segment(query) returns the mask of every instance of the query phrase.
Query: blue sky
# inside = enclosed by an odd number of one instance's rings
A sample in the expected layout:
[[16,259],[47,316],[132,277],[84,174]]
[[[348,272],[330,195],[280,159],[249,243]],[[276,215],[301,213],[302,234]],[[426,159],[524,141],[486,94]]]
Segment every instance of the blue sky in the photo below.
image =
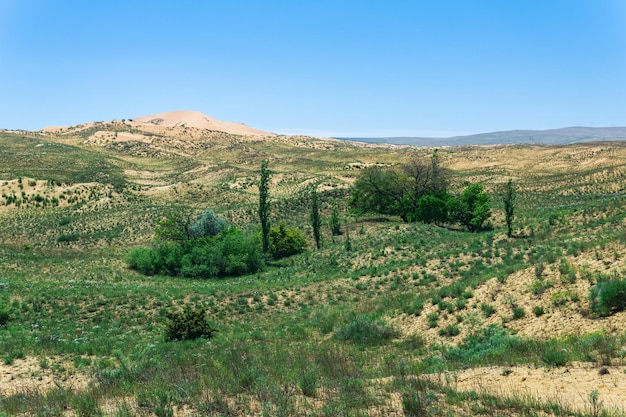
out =
[[49,125],[72,125],[85,122],[137,117],[172,110],[197,110],[221,120],[238,122],[279,133],[305,133],[323,136],[446,136],[501,130],[554,128],[577,125],[594,126],[626,126],[626,0],[514,0],[248,1],[244,0],[168,1],[0,0],[0,128],[37,130]]

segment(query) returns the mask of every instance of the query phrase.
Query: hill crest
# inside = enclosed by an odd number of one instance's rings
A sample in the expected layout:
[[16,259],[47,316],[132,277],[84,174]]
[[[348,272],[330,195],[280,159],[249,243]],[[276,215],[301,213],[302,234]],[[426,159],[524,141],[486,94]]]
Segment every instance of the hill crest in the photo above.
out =
[[163,127],[185,127],[224,132],[227,133],[248,136],[273,136],[273,133],[267,132],[247,126],[241,123],[224,122],[208,116],[198,111],[179,110],[166,112],[130,119],[130,123],[141,125],[151,125]]

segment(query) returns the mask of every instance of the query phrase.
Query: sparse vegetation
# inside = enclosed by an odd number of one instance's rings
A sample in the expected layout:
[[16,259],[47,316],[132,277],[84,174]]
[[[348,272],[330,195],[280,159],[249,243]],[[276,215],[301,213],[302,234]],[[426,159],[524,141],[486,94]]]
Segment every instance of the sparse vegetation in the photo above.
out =
[[[254,139],[210,133],[194,138],[190,130],[175,141],[155,133],[146,141],[94,142],[93,135],[110,127],[105,124],[91,130],[71,130],[59,136],[0,132],[1,152],[5,166],[0,181],[0,345],[3,365],[27,389],[0,393],[0,415],[175,415],[184,411],[196,415],[560,415],[564,416],[621,415],[608,409],[611,399],[604,387],[580,409],[562,399],[515,397],[457,388],[457,376],[478,366],[499,367],[500,378],[514,384],[521,380],[520,369],[537,369],[552,378],[565,373],[561,365],[596,373],[604,366],[612,379],[622,375],[626,336],[620,324],[624,318],[622,267],[626,245],[621,226],[626,218],[622,185],[626,155],[621,144],[534,147],[446,148],[432,154],[430,150],[354,146],[347,143],[306,138]],[[404,190],[401,200],[380,198],[380,210],[362,210],[355,219],[346,209],[363,177],[370,174]],[[325,227],[335,236],[331,220],[335,216],[345,239],[328,239],[317,251],[310,225],[310,185],[316,184],[320,212],[331,216]],[[267,209],[268,252],[263,254],[259,171],[267,155],[272,155],[272,176],[266,170],[267,202],[271,191],[271,212]],[[515,239],[509,239],[501,185],[515,177]],[[421,191],[415,180],[428,172],[430,185]]]

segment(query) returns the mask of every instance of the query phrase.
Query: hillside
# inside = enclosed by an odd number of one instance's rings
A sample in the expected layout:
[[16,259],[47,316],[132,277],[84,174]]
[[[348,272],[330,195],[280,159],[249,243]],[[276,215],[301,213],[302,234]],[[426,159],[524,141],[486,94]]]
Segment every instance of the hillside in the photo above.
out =
[[[458,193],[466,182],[482,182],[492,199],[494,230],[479,233],[418,223],[404,223],[392,216],[354,216],[348,209],[350,189],[365,167],[398,167],[412,157],[429,158],[433,149],[238,132],[196,113],[184,112],[30,132],[0,132],[0,344],[4,362],[0,367],[0,415],[219,415],[432,415],[573,416],[624,415],[626,392],[626,312],[600,317],[592,313],[590,293],[599,283],[622,278],[626,253],[626,144],[622,141],[551,146],[529,145],[447,147],[439,150],[442,166],[452,171],[452,191]],[[303,231],[309,243],[306,253],[272,262],[256,274],[208,280],[144,275],[129,269],[124,259],[133,247],[152,245],[156,223],[172,206],[186,206],[197,214],[208,207],[245,232],[257,233],[258,171],[264,158],[270,162],[271,223],[282,221]],[[186,307],[202,308],[218,331],[211,340],[169,342],[163,337],[170,313]],[[501,191],[510,177],[517,188],[515,238],[506,238]],[[309,220],[311,186],[317,186],[323,221],[324,247],[315,251]],[[344,235],[332,236],[326,224],[333,210],[340,212]]]

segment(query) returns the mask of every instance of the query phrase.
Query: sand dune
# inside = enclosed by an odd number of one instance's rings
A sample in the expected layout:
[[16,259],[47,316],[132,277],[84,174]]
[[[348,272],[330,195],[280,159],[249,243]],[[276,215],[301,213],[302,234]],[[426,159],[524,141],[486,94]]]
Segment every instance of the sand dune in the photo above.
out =
[[200,112],[194,111],[171,111],[143,117],[134,118],[131,122],[141,125],[151,125],[163,127],[186,127],[219,131],[233,134],[251,136],[273,136],[274,134],[249,127],[243,124],[228,122],[223,122],[207,116]]

